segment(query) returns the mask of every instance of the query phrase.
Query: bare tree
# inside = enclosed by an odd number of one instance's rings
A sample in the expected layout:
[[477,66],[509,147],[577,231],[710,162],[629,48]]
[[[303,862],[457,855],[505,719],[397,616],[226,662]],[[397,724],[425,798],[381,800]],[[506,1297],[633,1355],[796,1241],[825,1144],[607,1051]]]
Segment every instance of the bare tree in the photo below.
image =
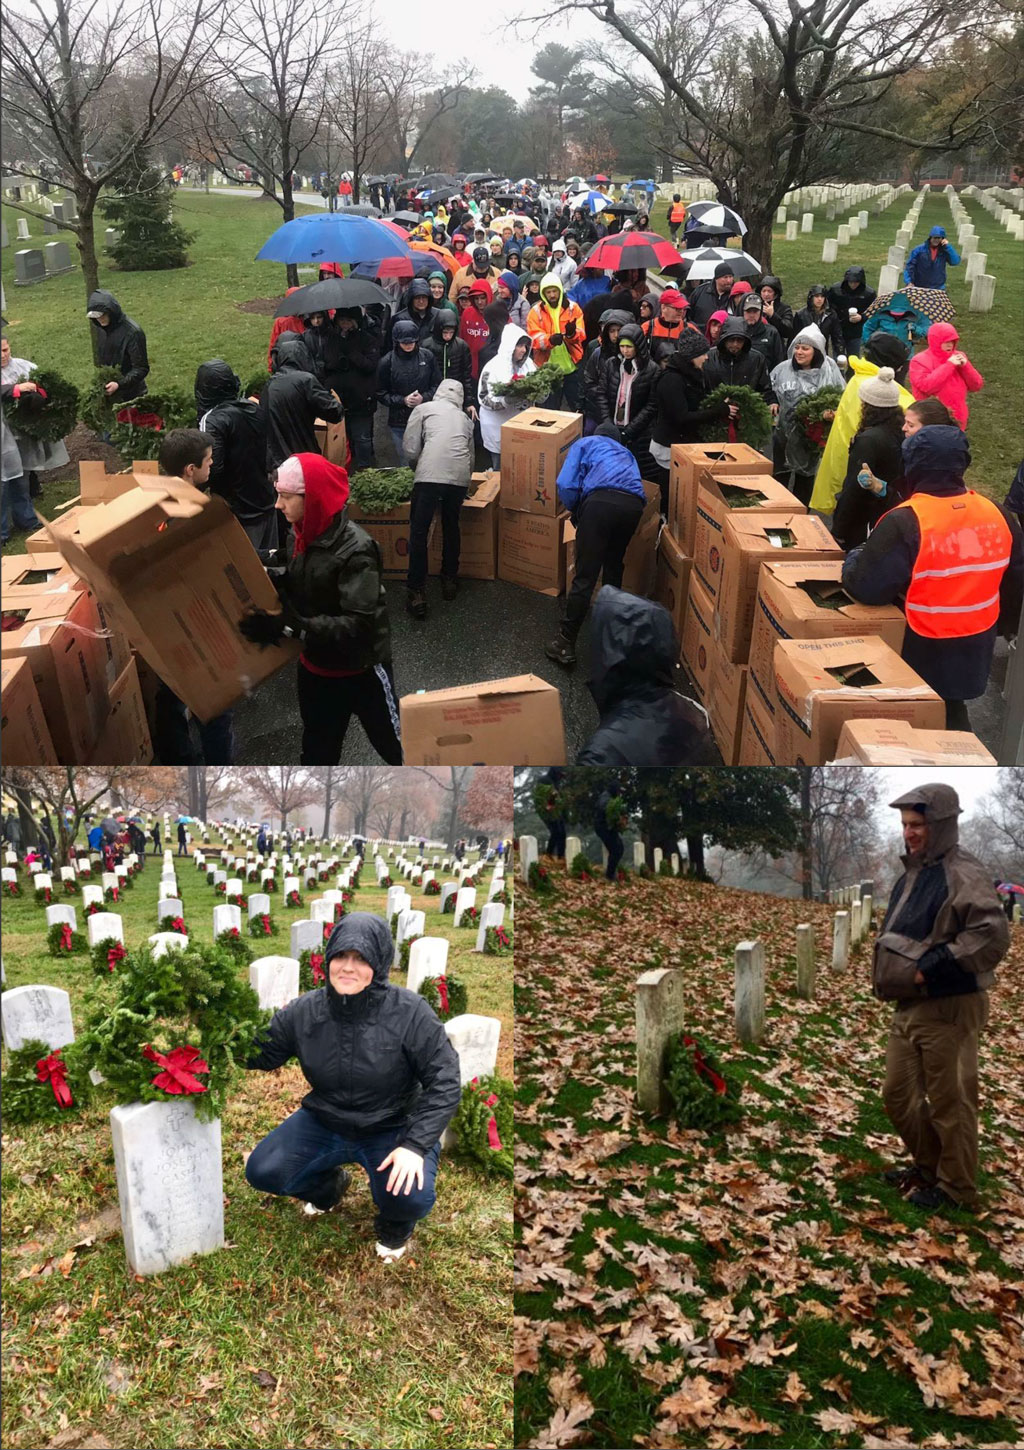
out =
[[392,777],[393,767],[386,766],[342,767],[337,792],[338,798],[346,803],[352,812],[354,833],[361,836],[368,835],[370,815],[376,801],[388,785]]
[[321,792],[320,772],[299,766],[282,765],[243,767],[239,773],[242,781],[253,793],[260,807],[279,817],[282,831],[287,825],[288,817],[292,812],[312,803]]
[[1005,875],[1015,884],[1024,884],[1024,767],[1005,767],[1000,769],[998,790],[980,800],[975,815],[966,823],[962,836],[970,849],[984,861]]
[[83,769],[74,767],[5,767],[2,772],[2,785],[17,801],[24,828],[26,815],[34,826],[32,800],[48,812],[55,827],[58,860],[67,863],[69,852],[87,815],[97,806],[117,796],[130,809],[164,809],[178,798],[177,786],[178,772],[146,767],[121,766]]
[[475,767],[454,767],[448,767],[447,774],[440,768],[408,767],[432,779],[448,797],[447,806],[447,822],[445,833],[449,849],[454,847],[464,801]]
[[[106,11],[91,0],[20,0],[21,9],[6,5],[0,41],[4,67],[5,119],[16,123],[24,143],[32,148],[32,159],[20,169],[22,175],[48,183],[58,180],[74,194],[78,218],[63,225],[76,235],[87,296],[100,285],[94,231],[95,210],[101,193],[113,182],[131,156],[159,137],[186,101],[214,73],[225,0],[187,0],[181,5],[164,0],[114,0]],[[45,214],[25,204],[10,203],[14,208],[44,221]]]
[[187,767],[188,811],[192,815],[205,822],[209,814],[227,801],[234,786],[236,772],[230,767],[212,767],[203,765]]
[[402,170],[411,169],[424,149],[427,140],[444,117],[455,111],[474,78],[476,69],[465,59],[452,63],[438,76],[425,69],[423,55],[413,52],[392,53],[388,68],[381,80],[381,87],[389,102],[391,130],[397,163]]
[[[905,148],[942,154],[991,137],[990,107],[1005,107],[1005,92],[987,72],[958,97],[930,135],[914,136],[905,125],[905,114],[891,104],[896,83],[972,38],[1008,22],[997,0],[966,7],[953,0],[911,0],[897,7],[872,7],[870,0],[791,0],[785,11],[768,0],[740,0],[711,12],[704,0],[696,0],[666,15],[673,27],[672,45],[656,17],[661,0],[641,0],[620,10],[614,0],[563,0],[555,9],[533,17],[549,26],[552,14],[591,15],[613,34],[628,73],[664,104],[671,95],[679,104],[679,124],[672,155],[716,183],[720,200],[742,211],[748,226],[746,244],[766,269],[770,267],[772,223],[776,207],[790,188],[834,174],[836,138],[852,133]],[[713,18],[712,39],[693,70],[679,69],[674,45],[682,29],[706,27]],[[1019,55],[1005,61],[1019,69]]]
[[327,83],[327,112],[338,136],[352,174],[353,200],[359,202],[361,176],[367,171],[371,158],[379,154],[389,136],[391,125],[391,110],[384,83],[393,57],[372,11],[350,16],[339,40],[337,60],[331,68]]

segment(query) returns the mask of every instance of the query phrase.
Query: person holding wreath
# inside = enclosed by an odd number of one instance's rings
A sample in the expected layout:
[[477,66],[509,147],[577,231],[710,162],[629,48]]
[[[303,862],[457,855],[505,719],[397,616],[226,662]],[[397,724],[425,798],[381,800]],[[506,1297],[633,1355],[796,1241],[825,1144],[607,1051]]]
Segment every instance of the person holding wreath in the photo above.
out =
[[307,1215],[336,1211],[351,1181],[345,1165],[358,1164],[366,1171],[376,1211],[376,1255],[390,1264],[404,1255],[416,1224],[433,1208],[441,1137],[459,1106],[461,1095],[459,1059],[436,1015],[422,997],[387,981],[395,950],[387,921],[373,914],[356,911],[336,924],[323,950],[327,977],[324,986],[303,994],[275,1013],[247,1068],[271,1072],[296,1057],[311,1088],[300,1107],[258,1144],[246,1161],[246,1179],[256,1191],[299,1198]]

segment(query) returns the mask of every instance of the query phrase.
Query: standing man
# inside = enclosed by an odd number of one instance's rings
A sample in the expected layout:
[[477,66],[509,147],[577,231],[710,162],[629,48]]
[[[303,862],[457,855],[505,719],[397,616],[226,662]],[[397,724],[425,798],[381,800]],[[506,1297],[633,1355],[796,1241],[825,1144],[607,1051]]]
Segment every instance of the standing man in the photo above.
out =
[[674,192],[668,214],[668,224],[673,245],[677,244],[678,233],[681,227],[685,224],[687,212],[686,206],[682,201],[680,194]]
[[909,1202],[929,1210],[950,1206],[973,1210],[978,1206],[978,1040],[989,1016],[989,989],[995,984],[995,969],[1009,948],[1009,930],[988,871],[958,844],[959,797],[951,786],[926,783],[889,803],[900,810],[905,847],[904,872],[894,887],[874,952],[873,987],[876,996],[896,1003],[887,1051],[883,1098],[886,1112],[912,1157],[909,1166],[887,1170],[883,1177],[904,1191]]
[[209,439],[212,457],[206,486],[210,493],[223,498],[257,551],[268,551],[276,547],[278,542],[276,496],[267,467],[266,417],[257,402],[241,396],[241,381],[228,364],[218,357],[200,365],[195,376],[194,392],[198,427]]
[[187,835],[184,822],[178,821],[177,830],[178,856],[187,856]]
[[155,820],[152,829],[151,834],[154,846],[153,855],[158,856],[161,852],[161,837],[159,820]]
[[620,816],[616,821],[608,821],[608,808],[614,798],[612,790],[605,790],[598,796],[594,829],[596,834],[608,853],[608,859],[605,870],[606,879],[614,882],[617,878],[618,867],[624,851],[624,845],[621,830],[626,824],[625,816]]
[[96,350],[96,366],[118,368],[122,375],[120,381],[112,380],[105,385],[105,391],[115,407],[145,393],[149,365],[145,333],[138,323],[126,316],[114,295],[101,289],[90,294],[87,304],[87,317],[98,334]]
[[946,267],[959,265],[961,260],[959,253],[949,243],[943,226],[933,226],[927,240],[912,250],[906,260],[904,276],[905,283],[924,288],[945,290],[946,285]]

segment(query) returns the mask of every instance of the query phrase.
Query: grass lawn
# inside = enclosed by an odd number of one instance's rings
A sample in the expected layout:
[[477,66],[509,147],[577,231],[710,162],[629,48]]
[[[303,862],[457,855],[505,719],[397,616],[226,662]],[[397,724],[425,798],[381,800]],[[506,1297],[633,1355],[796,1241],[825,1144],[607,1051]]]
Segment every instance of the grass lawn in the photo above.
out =
[[[980,238],[979,249],[987,254],[987,270],[996,276],[996,301],[991,313],[969,313],[970,286],[963,281],[966,264],[948,270],[948,292],[955,306],[962,345],[985,379],[985,389],[971,396],[969,431],[973,460],[967,475],[968,484],[979,492],[1002,502],[1024,455],[1024,410],[1021,406],[1022,344],[1024,337],[1024,249],[982,208],[965,196],[961,197]],[[784,224],[774,227],[772,269],[783,281],[785,299],[797,310],[805,305],[808,287],[818,281],[829,285],[841,279],[846,267],[863,264],[869,285],[877,287],[879,272],[914,197],[908,192],[877,216],[871,216],[868,228],[839,253],[839,262],[827,266],[821,260],[824,239],[836,236],[838,223],[859,207],[840,212],[834,222],[826,222],[824,206],[815,211],[814,231],[787,243]],[[954,221],[943,191],[933,191],[926,200],[911,245],[924,241],[933,225],[945,225],[955,245]],[[652,213],[652,225],[666,237],[668,203],[658,201]]]
[[[830,973],[832,908],[680,881],[570,882],[558,871],[554,898],[520,894],[516,967],[517,1097],[516,1445],[649,1447],[1007,1445],[1021,1444],[1020,1231],[1024,1106],[1020,927],[992,1000],[993,1017],[982,1055],[984,1212],[929,1218],[880,1181],[877,1170],[900,1155],[879,1098],[890,1009],[869,994],[867,945],[839,979]],[[663,965],[687,972],[690,1028],[720,1057],[725,1075],[742,1085],[743,1120],[724,1132],[706,1133],[639,1116],[635,1104],[634,979]],[[746,1048],[735,1040],[732,1019],[733,947],[752,936],[766,943],[768,1028],[761,1046]],[[795,924],[814,922],[820,976],[815,1003],[795,997]]]
[[[223,1119],[226,1248],[153,1278],[136,1279],[127,1267],[120,1230],[106,1100],[62,1126],[19,1125],[3,1134],[3,1359],[5,1446],[20,1450],[46,1445],[65,1428],[90,1427],[118,1447],[218,1446],[399,1447],[508,1446],[511,1436],[511,1204],[508,1180],[489,1179],[452,1154],[443,1157],[436,1209],[418,1232],[415,1255],[389,1267],[376,1260],[369,1188],[359,1173],[340,1217],[309,1219],[295,1201],[257,1195],[244,1180],[243,1154],[298,1106],[307,1086],[296,1064],[275,1073],[244,1074]],[[28,893],[3,905],[3,955],[8,987],[41,981],[68,989],[76,1024],[99,986],[86,957],[54,959],[46,952],[43,910]],[[449,965],[469,986],[469,1010],[502,1018],[499,1072],[512,1076],[512,958],[473,954],[474,931],[453,929],[432,898],[410,889],[414,907],[426,910],[428,933],[451,941]],[[119,904],[129,949],[155,930],[159,863],[153,857]],[[210,941],[215,893],[189,861],[179,861],[178,882],[190,935]],[[303,910],[288,911],[274,898],[278,938],[252,944],[254,956],[288,950],[288,922],[305,917],[311,893]],[[386,892],[375,889],[371,870],[354,902],[357,909],[383,911]]]

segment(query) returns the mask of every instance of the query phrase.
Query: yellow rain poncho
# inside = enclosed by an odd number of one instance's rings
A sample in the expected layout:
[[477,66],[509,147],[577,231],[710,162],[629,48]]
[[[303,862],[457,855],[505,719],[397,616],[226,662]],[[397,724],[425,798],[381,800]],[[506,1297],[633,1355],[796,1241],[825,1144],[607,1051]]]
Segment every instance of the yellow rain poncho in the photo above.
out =
[[[879,374],[879,366],[858,356],[851,356],[848,362],[854,374],[845,388],[833,421],[817,472],[809,508],[824,514],[831,514],[842,489],[848,468],[850,444],[858,429],[860,418],[859,390],[862,382]],[[914,400],[911,393],[900,386],[899,391],[900,406],[905,410]]]

